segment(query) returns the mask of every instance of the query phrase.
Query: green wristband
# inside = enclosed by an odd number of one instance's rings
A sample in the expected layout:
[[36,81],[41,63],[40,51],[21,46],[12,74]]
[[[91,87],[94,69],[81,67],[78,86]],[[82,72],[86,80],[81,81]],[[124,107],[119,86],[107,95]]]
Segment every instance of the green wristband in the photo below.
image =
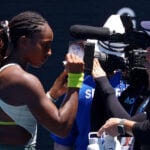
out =
[[67,87],[71,87],[80,88],[82,85],[84,78],[84,73],[70,73],[69,72],[68,77]]

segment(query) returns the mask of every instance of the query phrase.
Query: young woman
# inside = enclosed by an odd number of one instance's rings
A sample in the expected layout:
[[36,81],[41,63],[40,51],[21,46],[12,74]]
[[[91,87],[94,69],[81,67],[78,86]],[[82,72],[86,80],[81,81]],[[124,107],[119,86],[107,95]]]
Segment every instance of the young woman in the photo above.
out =
[[[35,149],[37,128],[37,121],[50,131],[60,136],[66,136],[68,133],[73,123],[76,114],[78,103],[78,93],[83,81],[83,72],[84,64],[82,60],[75,55],[71,54],[66,54],[66,64],[64,72],[57,78],[52,87],[46,94],[43,87],[38,78],[31,74],[26,71],[29,64],[35,67],[40,67],[47,59],[51,55],[51,51],[50,46],[53,40],[53,32],[47,21],[38,13],[29,11],[25,11],[13,17],[9,23],[9,30],[10,40],[9,53],[6,53],[8,56],[2,55],[3,60],[1,60],[0,77],[0,149],[7,150],[12,150]],[[59,110],[57,108],[51,100],[56,99],[60,96],[65,93],[66,92],[65,100]]]

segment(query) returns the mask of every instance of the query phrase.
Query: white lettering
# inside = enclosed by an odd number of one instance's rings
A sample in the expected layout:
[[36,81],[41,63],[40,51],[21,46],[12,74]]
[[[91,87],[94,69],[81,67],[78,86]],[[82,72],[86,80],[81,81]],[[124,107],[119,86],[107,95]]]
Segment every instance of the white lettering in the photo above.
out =
[[132,98],[128,97],[124,102],[128,104],[133,104],[135,102],[135,98]]
[[87,89],[85,92],[85,98],[88,99],[89,99],[93,98],[95,89],[94,88],[92,89]]

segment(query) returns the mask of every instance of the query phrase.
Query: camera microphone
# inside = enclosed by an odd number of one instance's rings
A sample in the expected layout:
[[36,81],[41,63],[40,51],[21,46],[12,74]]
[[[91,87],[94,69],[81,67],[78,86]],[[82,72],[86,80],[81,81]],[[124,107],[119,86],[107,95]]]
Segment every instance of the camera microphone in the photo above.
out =
[[103,41],[108,41],[110,37],[111,33],[109,29],[105,27],[96,27],[85,25],[72,25],[70,28],[70,33],[72,37],[79,39],[97,39]]

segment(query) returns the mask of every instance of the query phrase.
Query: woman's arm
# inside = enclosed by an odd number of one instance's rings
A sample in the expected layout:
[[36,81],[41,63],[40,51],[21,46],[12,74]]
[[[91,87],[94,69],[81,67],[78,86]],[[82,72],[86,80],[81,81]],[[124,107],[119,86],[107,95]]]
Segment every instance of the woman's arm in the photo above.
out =
[[91,130],[93,131],[97,131],[105,122],[105,121],[111,117],[125,118],[131,120],[140,121],[145,119],[146,117],[144,113],[134,116],[131,118],[127,111],[126,111],[120,103],[117,97],[116,97],[114,88],[110,84],[105,72],[100,65],[97,59],[94,60],[93,70],[92,74],[96,82],[96,86],[93,100],[91,110]]
[[120,103],[116,97],[114,88],[110,84],[105,72],[100,65],[98,60],[96,59],[94,59],[93,66],[93,70],[92,74],[94,79],[95,79],[96,85],[94,96],[92,103],[91,110],[91,129],[92,131],[96,131],[100,128],[99,127],[103,125],[108,118],[115,116],[117,117],[130,118],[129,114],[125,111]]

